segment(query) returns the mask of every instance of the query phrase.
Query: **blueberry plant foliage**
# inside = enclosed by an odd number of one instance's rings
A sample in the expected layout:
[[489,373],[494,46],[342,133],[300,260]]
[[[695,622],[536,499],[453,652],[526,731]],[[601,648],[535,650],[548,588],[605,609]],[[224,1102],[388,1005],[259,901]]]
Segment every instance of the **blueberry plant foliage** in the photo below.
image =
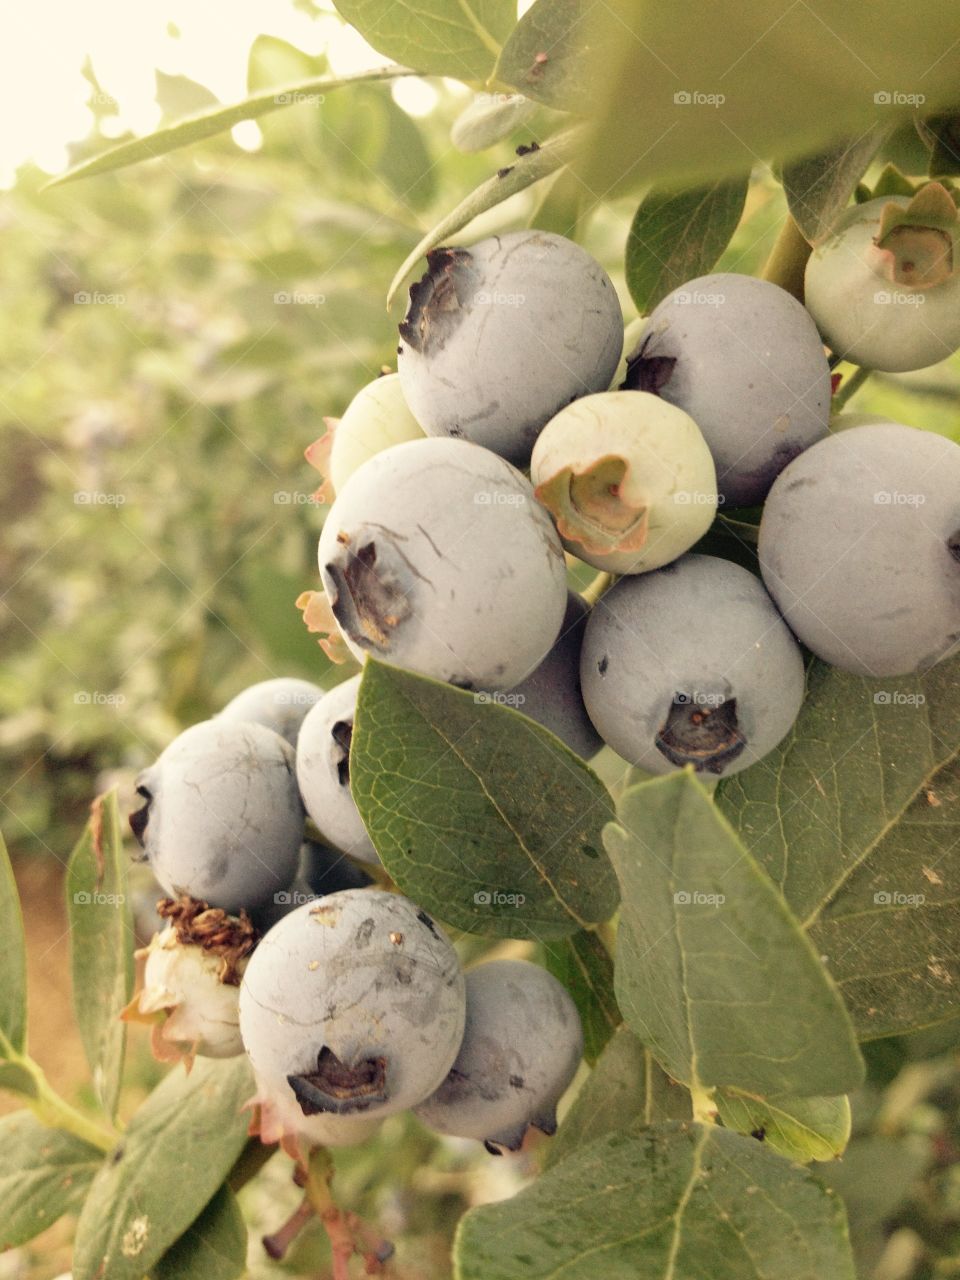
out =
[[[853,1280],[855,1265],[842,1197],[827,1162],[843,1155],[852,1131],[848,1096],[863,1084],[871,1042],[933,1034],[949,1046],[958,1014],[957,850],[960,846],[960,657],[918,675],[868,681],[809,659],[805,704],[791,732],[763,762],[712,787],[687,770],[636,780],[608,761],[593,768],[519,710],[372,659],[365,664],[349,758],[351,792],[383,865],[383,877],[449,927],[472,957],[509,939],[531,945],[579,1006],[587,1067],[534,1180],[511,1199],[469,1210],[457,1229],[451,1266],[459,1280],[608,1276],[613,1280]],[[830,0],[773,10],[758,0],[727,6],[536,0],[519,19],[510,0],[341,0],[336,9],[390,64],[341,77],[274,49],[243,102],[213,105],[85,159],[55,181],[58,186],[158,159],[256,119],[282,143],[285,113],[323,112],[336,99],[382,110],[383,83],[410,76],[458,79],[476,95],[452,130],[463,153],[489,153],[488,171],[471,190],[445,190],[446,209],[419,221],[377,265],[377,284],[391,302],[423,256],[484,216],[509,222],[521,192],[530,224],[578,238],[604,203],[630,200],[634,216],[619,248],[627,291],[642,316],[680,285],[717,267],[772,168],[783,188],[783,226],[761,275],[799,295],[806,257],[853,206],[883,194],[911,198],[932,179],[955,199],[959,16],[931,0],[858,6]],[[54,1091],[28,1049],[24,931],[8,858],[0,854],[0,1082],[24,1107],[0,1121],[0,1241],[27,1242],[63,1214],[76,1213],[75,1280],[230,1279],[244,1274],[247,1231],[236,1197],[271,1152],[249,1137],[242,1106],[255,1090],[246,1056],[174,1067],[130,1116],[120,1105],[133,968],[127,865],[116,794],[101,796],[67,869],[76,1012],[96,1105],[81,1112]],[[707,548],[755,568],[756,511],[716,519]],[[396,112],[373,163],[388,176],[392,153],[423,147],[416,125]],[[301,1170],[316,1206],[329,1206],[322,1150]],[[363,145],[344,105],[329,154]],[[420,211],[438,202],[429,177],[421,175]],[[845,370],[839,397],[861,384],[861,373]],[[374,1249],[369,1266],[390,1266]]]

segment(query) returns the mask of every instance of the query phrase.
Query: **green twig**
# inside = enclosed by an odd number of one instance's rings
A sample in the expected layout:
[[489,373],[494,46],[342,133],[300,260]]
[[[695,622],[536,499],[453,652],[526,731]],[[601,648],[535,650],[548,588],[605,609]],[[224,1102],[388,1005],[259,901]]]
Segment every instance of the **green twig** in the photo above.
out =
[[804,297],[804,273],[811,249],[792,216],[788,214],[761,274],[762,279],[777,284],[802,302]]
[[833,397],[831,408],[831,413],[836,413],[842,410],[847,403],[866,381],[870,377],[872,370],[859,367],[848,377],[843,380],[838,390]]
[[582,598],[592,608],[615,581],[615,575],[605,571],[600,571],[592,581],[581,593]]

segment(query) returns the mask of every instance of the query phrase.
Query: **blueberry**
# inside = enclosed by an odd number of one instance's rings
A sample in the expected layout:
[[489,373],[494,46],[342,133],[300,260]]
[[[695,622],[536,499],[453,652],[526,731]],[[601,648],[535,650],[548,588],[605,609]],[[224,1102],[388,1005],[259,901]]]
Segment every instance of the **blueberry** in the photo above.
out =
[[307,713],[323,694],[323,689],[305,680],[293,678],[277,678],[254,684],[235,696],[220,712],[220,719],[238,721],[253,721],[273,730],[295,747],[300,726]]
[[568,591],[567,607],[559,635],[552,649],[531,675],[511,692],[516,708],[551,731],[577,754],[586,759],[596,754],[603,745],[586,712],[580,689],[580,655],[589,609],[582,597]]
[[938,183],[931,183],[916,196],[882,197],[848,209],[831,234],[812,253],[805,272],[805,303],[828,345],[837,355],[866,367],[887,371],[917,370],[945,359],[960,347],[960,275],[955,274],[957,211],[949,194]]
[[137,792],[146,802],[129,820],[161,887],[172,896],[184,894],[230,911],[257,906],[289,883],[295,872],[305,816],[296,783],[294,750],[280,735],[257,723],[217,719],[197,724],[181,733],[137,780]]
[[326,418],[327,433],[306,450],[306,459],[324,475],[325,482],[320,491],[320,497],[331,502],[350,477],[363,463],[392,445],[423,437],[424,433],[407,406],[397,373],[390,373],[380,376],[357,392],[340,419]]
[[830,370],[819,335],[808,313],[789,293],[772,283],[736,273],[718,273],[694,279],[668,295],[653,311],[628,367],[627,388],[654,393],[689,414],[699,426],[716,462],[717,488],[722,500],[728,507],[761,503],[776,476],[793,457],[826,434],[831,400]]
[[468,248],[440,248],[427,255],[428,273],[410,289],[410,307],[400,328],[399,375],[411,411],[429,435],[462,437],[486,447],[517,464],[525,464],[540,428],[563,406],[579,396],[607,388],[619,361],[623,334],[622,314],[614,287],[603,269],[585,250],[560,235],[533,230],[492,237]]
[[899,424],[854,426],[819,443],[789,466],[775,484],[765,506],[760,529],[759,552],[764,581],[794,632],[815,654],[834,666],[864,676],[891,676],[923,671],[955,651],[960,643],[960,446],[943,437]]
[[586,708],[605,742],[630,763],[657,775],[688,765],[705,773],[730,775],[746,768],[771,751],[789,731],[800,709],[805,685],[802,654],[758,579],[746,569],[719,558],[691,554],[656,573],[622,580],[603,596],[590,615],[582,652],[581,677]]
[[441,1086],[414,1111],[424,1124],[441,1133],[484,1141],[491,1153],[518,1149],[530,1124],[551,1135],[556,1129],[556,1105],[574,1077],[582,1057],[583,1033],[577,1009],[563,986],[548,971],[526,961],[502,960],[485,962],[466,974],[466,1026],[460,1051]]
[[469,689],[505,689],[518,684],[546,656],[558,634],[566,603],[565,565],[559,538],[527,482],[509,463],[477,445],[451,439],[431,439],[396,445],[370,460],[353,475],[327,516],[318,547],[322,581],[338,625],[351,651],[361,659],[367,654]]
[[276,924],[257,947],[244,975],[240,998],[240,1026],[245,1049],[262,1084],[287,1105],[296,1104],[304,1116],[336,1114],[380,1117],[418,1104],[436,1088],[451,1066],[461,1042],[464,1023],[464,983],[455,951],[432,920],[404,897],[373,889],[341,891],[300,907]]
[[678,557],[707,532],[716,512],[717,496],[714,462],[697,424],[684,412],[648,393],[607,392],[582,398],[560,412],[543,430],[532,452],[531,475],[537,497],[552,514],[567,550],[593,566],[618,573],[639,573],[654,569]]
[[296,770],[301,795],[306,809],[323,839],[342,851],[362,861],[373,863],[380,862],[350,792],[349,754],[360,678],[359,674],[328,691],[312,709],[303,723],[297,748]]

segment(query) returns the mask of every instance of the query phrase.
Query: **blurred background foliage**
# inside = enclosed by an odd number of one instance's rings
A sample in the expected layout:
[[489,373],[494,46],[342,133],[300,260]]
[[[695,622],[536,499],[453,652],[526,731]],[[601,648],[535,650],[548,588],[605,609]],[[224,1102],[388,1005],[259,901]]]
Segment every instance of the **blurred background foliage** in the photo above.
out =
[[[491,152],[465,155],[450,142],[451,125],[474,96],[461,86],[435,81],[436,105],[416,119],[399,106],[388,84],[350,88],[264,118],[253,150],[227,135],[147,165],[45,192],[45,174],[28,168],[0,199],[0,457],[0,645],[0,822],[20,866],[29,923],[32,899],[49,893],[96,792],[110,779],[125,785],[184,725],[206,717],[247,684],[279,674],[337,680],[293,604],[301,589],[316,587],[315,547],[322,514],[310,498],[318,480],[302,453],[361,386],[393,362],[398,314],[385,311],[386,288],[398,264],[433,222],[550,125],[545,115],[530,117]],[[960,1078],[956,1069],[960,1021],[932,1033],[870,1046],[871,1082],[855,1101],[855,1136],[845,1161],[821,1172],[846,1195],[863,1275],[880,1280],[927,1280],[960,1275]],[[440,1144],[398,1117],[375,1145],[339,1157],[345,1202],[409,1238],[411,1274],[443,1276],[452,1226],[468,1202],[510,1194],[537,1162],[536,1149],[515,1162],[493,1162],[460,1144]],[[623,251],[637,196],[593,207],[574,178],[516,196],[469,228],[466,237],[530,222],[577,236],[609,269],[632,319],[623,279]],[[956,360],[914,375],[873,378],[850,406],[960,437],[960,365]],[[765,168],[757,169],[742,222],[719,268],[757,273],[785,214],[782,192]],[[260,37],[249,53],[250,90],[321,73],[324,63],[273,37]],[[245,1192],[248,1210],[264,1231],[274,1229],[297,1194],[277,1164]],[[158,102],[171,120],[212,101],[203,85],[158,74]],[[63,1248],[43,1241],[0,1265],[0,1277],[56,1274],[37,1257],[62,1262]],[[96,127],[74,161],[117,140],[101,128],[111,106],[89,73]],[[315,1265],[319,1237],[308,1233],[288,1264],[293,1271]],[[150,1088],[158,1070],[141,1048],[136,1088]],[[888,147],[909,170],[908,130]],[[58,1036],[40,1001],[38,1040]],[[60,955],[53,928],[40,957]]]

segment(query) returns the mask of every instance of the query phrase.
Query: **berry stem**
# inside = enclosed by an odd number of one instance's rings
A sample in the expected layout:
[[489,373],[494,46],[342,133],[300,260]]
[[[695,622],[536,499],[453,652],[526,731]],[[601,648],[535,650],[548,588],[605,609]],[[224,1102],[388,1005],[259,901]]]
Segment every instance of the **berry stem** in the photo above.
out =
[[788,213],[761,273],[761,278],[778,285],[802,302],[804,295],[804,275],[806,264],[811,252],[811,247],[804,237],[792,216]]
[[847,378],[841,384],[832,401],[831,412],[835,413],[840,411],[866,381],[870,377],[872,370],[859,367]]

